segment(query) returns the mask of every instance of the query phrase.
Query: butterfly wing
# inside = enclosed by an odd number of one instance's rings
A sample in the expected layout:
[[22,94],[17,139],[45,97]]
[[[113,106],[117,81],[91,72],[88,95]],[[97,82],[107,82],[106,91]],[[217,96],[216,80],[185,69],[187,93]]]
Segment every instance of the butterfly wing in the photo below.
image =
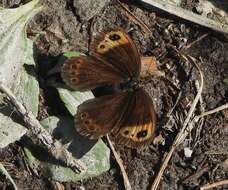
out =
[[108,95],[101,97],[92,99],[85,102],[79,106],[77,113],[75,117],[75,123],[76,129],[79,133],[92,139],[96,139],[105,135],[109,133],[113,133],[117,141],[130,147],[135,147],[146,144],[152,141],[154,137],[155,133],[155,121],[156,119],[152,101],[150,97],[141,89],[139,89],[132,92],[124,92],[112,95]]
[[96,139],[105,135],[109,133],[115,128],[119,126],[122,120],[125,111],[128,105],[129,99],[128,93],[126,92],[116,94],[112,95],[107,95],[89,100],[81,104],[78,108],[77,114],[75,116],[75,126],[77,131],[81,134],[91,139]]
[[152,101],[148,94],[142,89],[141,88],[134,91],[131,96],[131,100],[129,101],[129,105],[126,112],[125,113],[124,120],[123,120],[119,129],[114,131],[114,135],[117,141],[120,143],[124,144],[129,147],[136,147],[150,143],[153,139],[155,135],[155,131],[156,117],[155,112]]
[[105,60],[119,70],[129,77],[138,77],[141,69],[140,55],[138,51],[136,46],[129,36],[125,32],[120,29],[116,29],[118,30],[114,30],[106,32],[99,33],[99,35],[95,36],[95,37],[90,46],[91,55],[93,55],[100,58]]
[[115,30],[105,33],[101,33],[95,38],[91,44],[91,56],[84,56],[74,57],[67,60],[64,64],[61,71],[61,75],[65,83],[69,86],[75,90],[83,91],[93,89],[100,86],[119,83],[126,81],[129,78],[136,77],[136,79],[139,75],[141,67],[140,56],[134,43],[131,39],[126,33],[121,30]]
[[119,83],[125,79],[127,77],[123,73],[119,71],[111,65],[102,60],[99,60],[94,57],[88,56],[80,56],[78,57],[73,57],[67,60],[66,60],[61,69],[61,76],[64,82],[70,87],[75,90],[84,91],[86,90],[90,90],[100,86],[112,84],[117,83]]

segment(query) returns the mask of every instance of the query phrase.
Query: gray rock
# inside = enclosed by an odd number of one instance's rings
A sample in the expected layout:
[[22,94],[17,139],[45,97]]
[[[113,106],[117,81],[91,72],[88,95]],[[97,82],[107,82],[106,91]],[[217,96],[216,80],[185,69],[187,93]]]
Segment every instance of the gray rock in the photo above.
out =
[[94,17],[97,14],[111,1],[109,0],[95,0],[97,1],[91,0],[74,0],[74,5],[76,12],[76,13],[80,18],[83,21],[87,21]]

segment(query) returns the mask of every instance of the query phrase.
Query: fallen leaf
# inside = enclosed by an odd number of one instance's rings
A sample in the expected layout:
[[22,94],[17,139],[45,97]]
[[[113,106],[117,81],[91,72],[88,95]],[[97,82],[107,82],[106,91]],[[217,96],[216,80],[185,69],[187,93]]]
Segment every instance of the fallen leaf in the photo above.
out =
[[151,56],[149,57],[141,57],[141,68],[140,77],[144,78],[148,77],[152,75],[157,76],[164,76],[164,73],[158,70],[157,63],[157,61],[155,57]]

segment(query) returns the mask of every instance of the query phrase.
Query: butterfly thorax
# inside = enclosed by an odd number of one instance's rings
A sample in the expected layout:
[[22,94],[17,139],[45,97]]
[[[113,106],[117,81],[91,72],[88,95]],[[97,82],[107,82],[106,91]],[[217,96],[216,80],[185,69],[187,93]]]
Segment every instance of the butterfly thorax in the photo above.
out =
[[129,78],[128,80],[120,84],[119,88],[124,91],[131,91],[139,88],[139,82],[137,78]]

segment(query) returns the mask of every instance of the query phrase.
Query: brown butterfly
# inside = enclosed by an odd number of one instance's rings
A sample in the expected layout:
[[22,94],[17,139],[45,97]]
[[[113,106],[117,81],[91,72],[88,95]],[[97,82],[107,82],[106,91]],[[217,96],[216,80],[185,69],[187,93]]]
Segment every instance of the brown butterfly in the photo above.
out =
[[119,86],[119,91],[110,95],[106,95],[89,100],[86,101],[79,106],[75,118],[75,122],[76,130],[81,134],[91,139],[96,139],[110,133],[116,138],[116,140],[130,147],[135,147],[149,143],[153,140],[155,133],[155,129],[156,117],[152,101],[148,94],[139,85],[139,78],[141,67],[140,55],[134,43],[126,33],[119,29],[99,34],[91,43],[91,50],[90,55],[86,56],[73,57],[67,60],[62,67],[61,74],[63,81],[70,87],[75,90],[82,91],[94,89],[97,87],[108,85]]

